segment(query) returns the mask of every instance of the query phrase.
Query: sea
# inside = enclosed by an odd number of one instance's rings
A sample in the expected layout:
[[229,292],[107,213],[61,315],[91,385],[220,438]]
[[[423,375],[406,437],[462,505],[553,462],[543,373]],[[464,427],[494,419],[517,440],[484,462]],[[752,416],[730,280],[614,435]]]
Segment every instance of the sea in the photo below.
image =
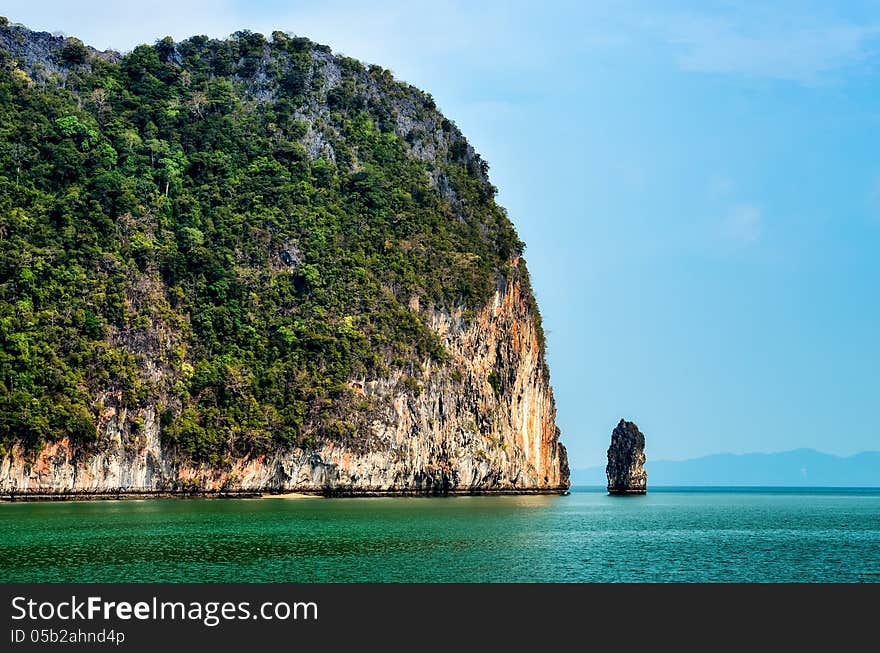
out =
[[191,499],[23,503],[0,503],[0,582],[381,582],[385,583],[512,582],[590,583],[747,582],[880,582],[880,489],[734,488],[657,488],[643,496],[611,497],[601,488],[574,488],[568,496],[460,496],[444,498],[332,498]]

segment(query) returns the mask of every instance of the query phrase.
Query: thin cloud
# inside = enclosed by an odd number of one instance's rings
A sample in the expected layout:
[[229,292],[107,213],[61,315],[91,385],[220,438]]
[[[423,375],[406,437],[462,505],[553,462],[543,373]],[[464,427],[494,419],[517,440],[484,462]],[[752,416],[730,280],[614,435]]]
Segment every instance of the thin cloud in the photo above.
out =
[[821,22],[789,14],[739,14],[735,17],[694,14],[653,17],[648,23],[678,52],[678,65],[688,71],[736,75],[811,83],[834,71],[863,63],[874,56],[880,33],[880,24],[863,24],[852,22]]
[[748,246],[756,244],[760,241],[763,229],[763,212],[757,205],[745,203],[733,206],[723,218],[720,225],[720,234],[727,242],[742,246]]
[[880,175],[873,180],[868,191],[868,206],[869,220],[877,224],[880,224]]
[[88,44],[99,49],[113,49],[119,51],[129,51],[139,44],[148,43],[169,35],[178,40],[197,34],[224,37],[242,27],[237,24],[230,0],[193,0],[185,3],[175,0],[154,0],[148,3],[112,3],[96,0],[80,0],[76,2],[39,2],[12,0],[4,3],[3,12],[10,21],[19,22],[36,31],[60,32],[79,38]]
[[730,177],[723,175],[715,175],[710,178],[708,184],[708,192],[710,197],[718,199],[728,197],[733,191],[735,187],[735,183]]

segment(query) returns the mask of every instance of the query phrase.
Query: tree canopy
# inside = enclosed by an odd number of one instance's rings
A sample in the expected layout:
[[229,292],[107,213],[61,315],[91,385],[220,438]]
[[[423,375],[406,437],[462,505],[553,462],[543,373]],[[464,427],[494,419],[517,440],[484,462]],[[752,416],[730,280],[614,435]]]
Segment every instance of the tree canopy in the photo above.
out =
[[[167,38],[113,60],[101,57],[75,39],[66,39],[53,57],[59,68],[26,65],[0,50],[0,448],[19,441],[32,448],[65,437],[87,446],[101,446],[100,419],[126,409],[129,436],[138,436],[146,406],[158,407],[163,441],[187,457],[217,464],[230,456],[310,443],[316,436],[357,439],[361,430],[357,421],[377,407],[347,387],[352,378],[385,378],[396,368],[413,378],[426,359],[444,360],[443,344],[409,302],[415,294],[423,306],[476,308],[486,301],[523,247],[486,178],[486,166],[449,121],[440,117],[430,96],[394,80],[387,70],[332,56],[325,47],[277,32],[270,38],[241,31],[225,41],[196,36],[178,44]],[[433,158],[412,156],[411,145],[436,124],[450,146]],[[402,106],[413,107],[422,119],[404,136],[394,128]],[[326,60],[341,74],[338,80],[328,79]]]

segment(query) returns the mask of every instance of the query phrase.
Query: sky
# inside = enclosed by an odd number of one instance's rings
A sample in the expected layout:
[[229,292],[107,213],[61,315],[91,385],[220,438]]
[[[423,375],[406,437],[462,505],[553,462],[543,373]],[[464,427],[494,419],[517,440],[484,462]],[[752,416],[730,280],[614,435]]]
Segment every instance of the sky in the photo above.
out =
[[648,459],[682,459],[720,452],[771,452],[807,447],[838,455],[880,449],[880,427],[874,419],[880,398],[880,43],[880,2],[544,2],[354,1],[277,1],[27,2],[4,0],[2,13],[35,29],[75,36],[96,47],[123,50],[170,35],[179,40],[195,34],[223,37],[239,29],[289,31],[331,46],[334,51],[391,69],[397,77],[426,90],[491,165],[490,176],[522,239],[548,338],[548,356],[562,434],[573,468],[602,464],[614,425],[621,417],[635,421],[646,435]]

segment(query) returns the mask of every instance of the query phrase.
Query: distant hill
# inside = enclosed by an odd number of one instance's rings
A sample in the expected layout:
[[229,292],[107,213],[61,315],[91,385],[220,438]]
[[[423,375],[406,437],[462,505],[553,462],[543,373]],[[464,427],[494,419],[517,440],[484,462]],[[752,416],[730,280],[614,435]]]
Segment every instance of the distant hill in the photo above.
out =
[[[719,454],[681,461],[649,461],[645,464],[648,475],[648,487],[655,486],[857,486],[865,487],[880,486],[880,452],[864,452],[848,457],[841,457],[823,453],[810,449],[799,449],[780,453]],[[606,485],[604,466],[572,470],[571,479],[573,485]]]

